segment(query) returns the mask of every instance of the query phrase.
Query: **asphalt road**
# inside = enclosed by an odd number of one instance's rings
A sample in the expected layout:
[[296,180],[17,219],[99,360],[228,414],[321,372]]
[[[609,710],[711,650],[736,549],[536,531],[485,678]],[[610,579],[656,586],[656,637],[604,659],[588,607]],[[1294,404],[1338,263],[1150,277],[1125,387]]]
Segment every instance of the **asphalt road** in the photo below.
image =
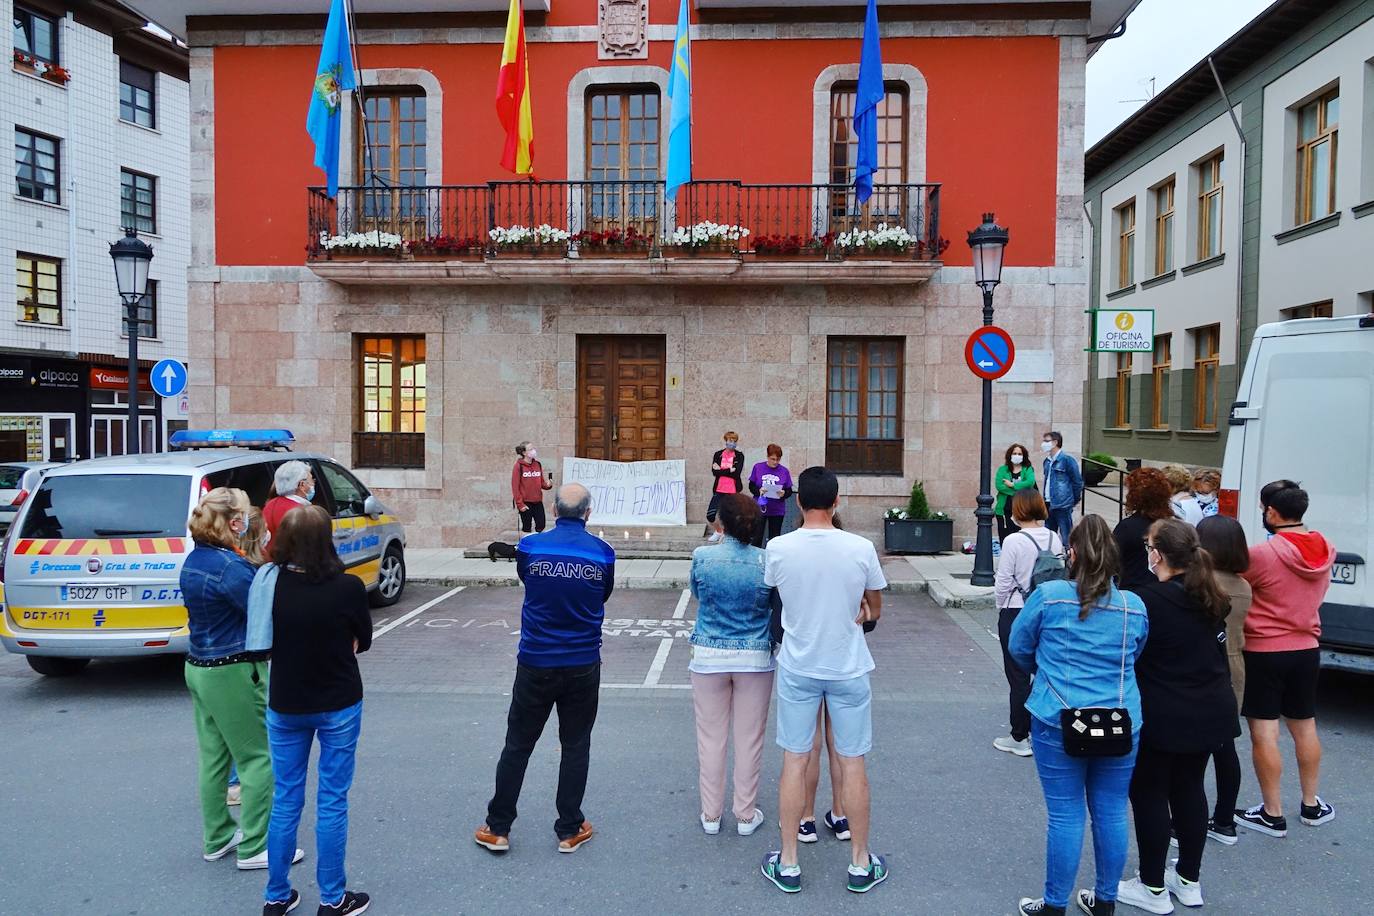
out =
[[[758,860],[779,843],[775,828],[741,839],[728,824],[719,836],[705,837],[697,823],[696,762],[685,636],[695,609],[676,592],[619,592],[609,605],[601,703],[585,810],[599,833],[574,856],[555,854],[553,795],[558,755],[552,727],[532,760],[510,853],[500,859],[472,844],[471,831],[483,818],[503,733],[519,620],[519,590],[411,588],[400,606],[375,613],[378,637],[361,662],[367,697],[351,811],[349,884],[374,895],[376,914],[617,914],[855,912],[906,914],[1011,914],[1020,895],[1038,896],[1042,887],[1044,810],[1032,762],[994,752],[989,742],[1005,728],[1005,698],[992,613],[939,609],[922,597],[892,597],[871,642],[875,656],[874,849],[889,854],[893,878],[862,898],[843,891],[847,848],[828,837],[802,851],[804,893],[785,898],[758,875]],[[81,676],[64,680],[41,679],[19,657],[0,655],[0,915],[259,913],[265,872],[239,873],[231,861],[201,862],[193,726],[179,658],[93,663]],[[1286,841],[1246,834],[1234,848],[1209,845],[1202,875],[1208,914],[1363,912],[1374,888],[1371,763],[1374,758],[1374,680],[1329,673],[1323,680],[1320,721],[1327,754],[1322,794],[1339,809],[1335,822],[1318,829],[1294,824]],[[307,913],[316,905],[312,815],[308,806],[300,837],[308,858],[294,871]],[[760,801],[775,825],[779,753],[770,726]],[[1296,776],[1285,776],[1285,798],[1297,806]],[[1241,803],[1258,800],[1248,775]],[[1079,883],[1090,881],[1088,850]]]

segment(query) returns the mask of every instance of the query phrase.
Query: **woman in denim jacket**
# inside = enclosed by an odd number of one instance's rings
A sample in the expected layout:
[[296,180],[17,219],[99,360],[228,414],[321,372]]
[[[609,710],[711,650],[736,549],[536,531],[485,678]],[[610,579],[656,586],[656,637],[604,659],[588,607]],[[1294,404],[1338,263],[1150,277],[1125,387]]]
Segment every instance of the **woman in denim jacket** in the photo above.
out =
[[[203,818],[204,860],[219,860],[237,849],[240,870],[267,868],[266,840],[274,786],[265,721],[268,670],[267,653],[245,651],[248,595],[257,569],[240,554],[239,543],[248,526],[249,500],[243,490],[220,487],[206,493],[190,517],[189,530],[195,546],[183,563],[179,582],[188,614],[190,646],[184,675],[193,703],[199,751],[199,791]],[[236,763],[241,784],[241,814],[238,826],[229,813],[224,792],[232,763]]]
[[[1011,629],[1009,650],[1016,663],[1035,677],[1026,707],[1032,716],[1031,740],[1048,812],[1046,880],[1043,899],[1022,898],[1018,912],[1027,916],[1064,916],[1078,869],[1085,825],[1084,800],[1091,811],[1096,872],[1095,889],[1078,891],[1079,907],[1095,916],[1113,914],[1128,843],[1127,801],[1141,722],[1141,703],[1133,667],[1145,644],[1149,626],[1143,603],[1134,593],[1121,591],[1111,581],[1119,571],[1119,553],[1111,531],[1101,516],[1089,515],[1071,532],[1068,553],[1070,579],[1042,583],[1030,596]],[[1065,752],[1059,714],[1064,708],[1125,706],[1133,723],[1133,750],[1121,757],[1072,757]]]
[[735,744],[734,811],[740,836],[749,836],[765,822],[762,810],[755,806],[774,671],[769,632],[771,589],[764,584],[765,551],[749,544],[762,518],[757,504],[745,494],[723,495],[719,501],[717,520],[725,535],[720,544],[700,547],[694,551],[690,576],[691,591],[700,603],[692,636],[693,652],[689,667],[692,681],[700,774],[701,826],[708,835],[718,834],[724,805],[727,736],[732,718]]

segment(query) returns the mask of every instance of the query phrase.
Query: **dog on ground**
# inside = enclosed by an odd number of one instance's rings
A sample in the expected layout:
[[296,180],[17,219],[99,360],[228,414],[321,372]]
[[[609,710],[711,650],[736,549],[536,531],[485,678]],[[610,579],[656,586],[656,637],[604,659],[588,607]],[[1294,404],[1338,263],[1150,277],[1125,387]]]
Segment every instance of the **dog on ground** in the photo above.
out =
[[489,559],[494,563],[498,556],[505,559],[514,560],[516,557],[516,547],[508,543],[497,541],[489,543],[488,549]]

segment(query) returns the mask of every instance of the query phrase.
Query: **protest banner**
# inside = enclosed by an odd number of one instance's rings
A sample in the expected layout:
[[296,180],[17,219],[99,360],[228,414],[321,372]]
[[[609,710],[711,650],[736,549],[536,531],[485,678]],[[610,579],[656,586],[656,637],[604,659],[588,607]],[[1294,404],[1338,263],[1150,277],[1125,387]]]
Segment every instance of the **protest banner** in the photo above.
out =
[[660,526],[682,526],[686,524],[685,495],[685,463],[683,459],[633,462],[618,462],[579,458],[568,458],[563,461],[562,483],[580,483],[590,490],[593,506],[591,524],[633,527]]

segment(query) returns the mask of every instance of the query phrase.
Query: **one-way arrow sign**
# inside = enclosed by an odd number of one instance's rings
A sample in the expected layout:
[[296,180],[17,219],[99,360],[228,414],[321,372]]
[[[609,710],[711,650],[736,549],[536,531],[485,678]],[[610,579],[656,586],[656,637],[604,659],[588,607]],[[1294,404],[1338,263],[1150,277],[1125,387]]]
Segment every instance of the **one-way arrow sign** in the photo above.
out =
[[171,359],[164,359],[155,364],[150,374],[150,381],[155,392],[163,397],[175,397],[181,394],[186,388],[188,376],[186,366],[179,361]]

